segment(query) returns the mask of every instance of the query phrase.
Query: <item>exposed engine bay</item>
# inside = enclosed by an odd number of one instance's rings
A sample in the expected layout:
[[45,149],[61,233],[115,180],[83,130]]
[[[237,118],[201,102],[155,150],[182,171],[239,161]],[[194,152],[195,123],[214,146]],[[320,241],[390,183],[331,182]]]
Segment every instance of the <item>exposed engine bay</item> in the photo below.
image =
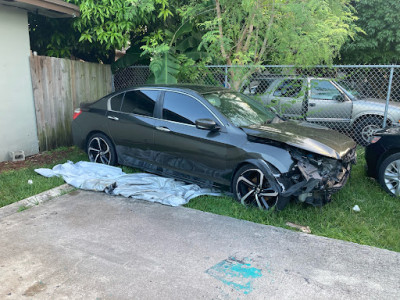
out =
[[[276,180],[286,187],[284,191],[280,194],[280,199],[277,204],[281,210],[286,205],[285,198],[295,197],[298,201],[307,203],[316,206],[321,206],[330,202],[332,193],[336,192],[344,186],[349,177],[352,164],[356,164],[356,152],[355,148],[349,150],[340,160],[326,157],[313,153],[309,153],[297,148],[292,148],[290,152],[293,159],[294,163],[290,171],[276,178]],[[290,200],[286,199],[287,203]]]

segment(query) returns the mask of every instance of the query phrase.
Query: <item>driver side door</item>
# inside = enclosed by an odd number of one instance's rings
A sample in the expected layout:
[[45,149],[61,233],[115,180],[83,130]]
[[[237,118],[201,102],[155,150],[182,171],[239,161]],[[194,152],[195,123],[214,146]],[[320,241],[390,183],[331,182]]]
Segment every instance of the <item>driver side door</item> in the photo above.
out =
[[[226,162],[227,146],[229,139],[226,129],[218,118],[198,99],[192,96],[181,92],[165,91],[162,103],[160,114],[156,121],[155,126],[156,130],[154,135],[155,149],[157,153],[156,160],[157,165],[161,167],[165,175],[204,183],[219,182],[226,171]],[[196,128],[195,121],[199,119],[210,119],[216,122],[221,128],[218,132]]]
[[318,123],[326,126],[335,128],[349,125],[351,120],[352,110],[352,102],[345,94],[341,92],[333,81],[326,79],[308,79],[309,88],[308,101],[307,121]]

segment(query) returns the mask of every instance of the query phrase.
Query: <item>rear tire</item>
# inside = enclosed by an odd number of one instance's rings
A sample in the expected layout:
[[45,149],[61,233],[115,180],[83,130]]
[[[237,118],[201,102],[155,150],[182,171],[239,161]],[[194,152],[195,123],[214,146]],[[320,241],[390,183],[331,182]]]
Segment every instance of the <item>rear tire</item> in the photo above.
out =
[[86,149],[90,161],[92,162],[99,163],[107,165],[115,166],[117,162],[117,158],[115,148],[111,140],[105,135],[101,133],[95,133],[89,137]]
[[233,185],[232,189],[236,200],[243,204],[245,206],[254,206],[258,207],[263,210],[265,209],[267,210],[275,206],[278,200],[278,191],[274,190],[262,171],[253,165],[248,164],[243,166],[236,172],[232,183]]

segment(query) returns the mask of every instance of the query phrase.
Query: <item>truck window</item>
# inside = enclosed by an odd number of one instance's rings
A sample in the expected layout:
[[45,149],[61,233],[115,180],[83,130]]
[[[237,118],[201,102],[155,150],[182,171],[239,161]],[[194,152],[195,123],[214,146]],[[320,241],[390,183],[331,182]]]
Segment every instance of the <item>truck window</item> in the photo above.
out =
[[337,89],[330,81],[326,80],[313,80],[315,79],[311,80],[311,99],[328,100],[333,100],[337,99],[341,97],[341,94]]
[[274,80],[275,79],[263,79],[262,81],[261,79],[255,91],[256,96],[257,95],[260,94],[264,94]]
[[301,80],[295,80],[292,79],[288,80],[284,80],[278,87],[275,91],[273,95],[273,96],[278,97],[290,97],[295,98],[299,97],[300,93],[302,89],[302,85],[303,81]]

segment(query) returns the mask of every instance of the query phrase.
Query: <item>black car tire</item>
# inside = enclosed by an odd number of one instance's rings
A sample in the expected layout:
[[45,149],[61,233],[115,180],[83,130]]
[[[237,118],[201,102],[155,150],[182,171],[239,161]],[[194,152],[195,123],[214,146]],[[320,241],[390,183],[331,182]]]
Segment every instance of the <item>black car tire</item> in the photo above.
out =
[[370,142],[372,138],[374,132],[379,129],[382,128],[382,121],[379,117],[370,116],[358,122],[357,123],[354,128],[354,133],[355,139],[357,143],[363,146],[367,146]]
[[400,153],[396,153],[391,155],[384,160],[379,167],[378,178],[380,184],[386,192],[393,196],[400,196]]
[[232,184],[232,190],[236,200],[246,206],[257,206],[261,209],[269,209],[275,206],[278,200],[278,192],[274,190],[262,171],[253,165],[247,164],[240,168],[235,174]]
[[111,140],[105,135],[101,133],[95,133],[89,137],[86,148],[89,159],[92,162],[100,163],[114,166],[117,162],[117,157],[116,153],[115,148]]

